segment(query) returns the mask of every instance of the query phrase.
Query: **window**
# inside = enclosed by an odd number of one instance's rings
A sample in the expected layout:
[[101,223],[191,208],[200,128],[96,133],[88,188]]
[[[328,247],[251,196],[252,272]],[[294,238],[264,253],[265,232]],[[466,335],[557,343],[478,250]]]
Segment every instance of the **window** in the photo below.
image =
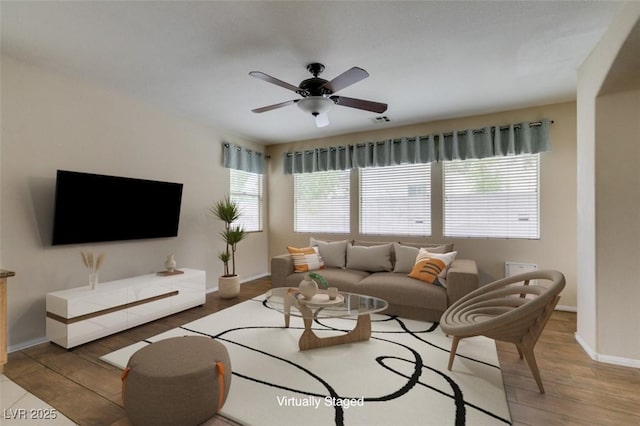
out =
[[429,163],[424,164],[411,164],[386,167],[366,168],[360,169],[360,235],[402,235],[429,236],[431,232],[431,197],[430,178],[431,168]]
[[528,154],[518,156],[496,157],[479,160],[452,161],[443,163],[444,235],[451,237],[525,238],[530,239],[539,239],[539,154]]
[[233,225],[241,225],[245,231],[250,232],[263,231],[263,225],[262,214],[263,206],[262,175],[257,173],[247,172],[230,168],[230,198],[238,204],[241,212],[241,218]]
[[344,171],[332,171],[298,174],[294,174],[294,232],[341,233],[350,233],[349,213],[350,201],[350,170]]

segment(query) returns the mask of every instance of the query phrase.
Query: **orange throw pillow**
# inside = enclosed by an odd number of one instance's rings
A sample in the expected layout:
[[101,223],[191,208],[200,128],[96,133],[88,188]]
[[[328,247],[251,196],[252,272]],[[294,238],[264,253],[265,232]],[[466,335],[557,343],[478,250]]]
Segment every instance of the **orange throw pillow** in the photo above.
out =
[[444,279],[448,268],[451,263],[455,258],[458,252],[453,252],[442,254],[431,253],[424,249],[420,249],[420,250],[413,268],[407,276],[432,284],[436,283],[439,278]]
[[324,269],[324,263],[317,250],[317,247],[313,247],[297,248],[289,246],[287,249],[293,260],[294,264],[294,272],[307,272],[320,269]]

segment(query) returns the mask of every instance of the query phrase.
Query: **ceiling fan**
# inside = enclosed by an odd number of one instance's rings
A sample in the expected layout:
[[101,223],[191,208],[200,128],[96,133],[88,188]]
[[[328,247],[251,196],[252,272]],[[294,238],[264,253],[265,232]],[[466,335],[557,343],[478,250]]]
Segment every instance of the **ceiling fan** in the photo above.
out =
[[387,104],[335,95],[334,93],[370,76],[363,68],[353,67],[329,81],[319,77],[326,67],[320,63],[312,63],[307,65],[307,69],[314,77],[303,80],[297,87],[259,71],[251,71],[249,75],[292,91],[303,97],[255,109],[251,112],[261,113],[294,104],[304,111],[314,116],[317,127],[326,127],[329,123],[327,113],[333,105],[337,105],[379,113],[386,112]]

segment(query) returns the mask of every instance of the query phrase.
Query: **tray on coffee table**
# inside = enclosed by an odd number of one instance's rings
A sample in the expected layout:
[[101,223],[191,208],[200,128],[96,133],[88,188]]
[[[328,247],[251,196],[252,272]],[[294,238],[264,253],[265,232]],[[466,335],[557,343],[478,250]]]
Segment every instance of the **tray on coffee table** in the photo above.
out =
[[344,303],[344,296],[340,294],[337,295],[335,299],[331,300],[327,293],[319,293],[315,295],[310,299],[305,298],[301,293],[297,292],[294,297],[301,303],[311,307],[318,307],[338,305]]

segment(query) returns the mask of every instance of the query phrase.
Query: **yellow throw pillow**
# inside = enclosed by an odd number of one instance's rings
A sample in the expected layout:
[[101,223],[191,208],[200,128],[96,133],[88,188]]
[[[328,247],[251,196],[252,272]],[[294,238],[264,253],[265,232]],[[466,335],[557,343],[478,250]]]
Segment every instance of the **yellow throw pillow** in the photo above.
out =
[[456,251],[444,254],[432,253],[423,248],[419,252],[412,270],[408,275],[408,276],[431,284],[438,283],[446,278],[447,269],[458,253]]
[[317,247],[313,247],[297,248],[289,246],[287,249],[293,260],[294,264],[294,272],[307,272],[320,269],[324,269],[324,263],[317,250]]

